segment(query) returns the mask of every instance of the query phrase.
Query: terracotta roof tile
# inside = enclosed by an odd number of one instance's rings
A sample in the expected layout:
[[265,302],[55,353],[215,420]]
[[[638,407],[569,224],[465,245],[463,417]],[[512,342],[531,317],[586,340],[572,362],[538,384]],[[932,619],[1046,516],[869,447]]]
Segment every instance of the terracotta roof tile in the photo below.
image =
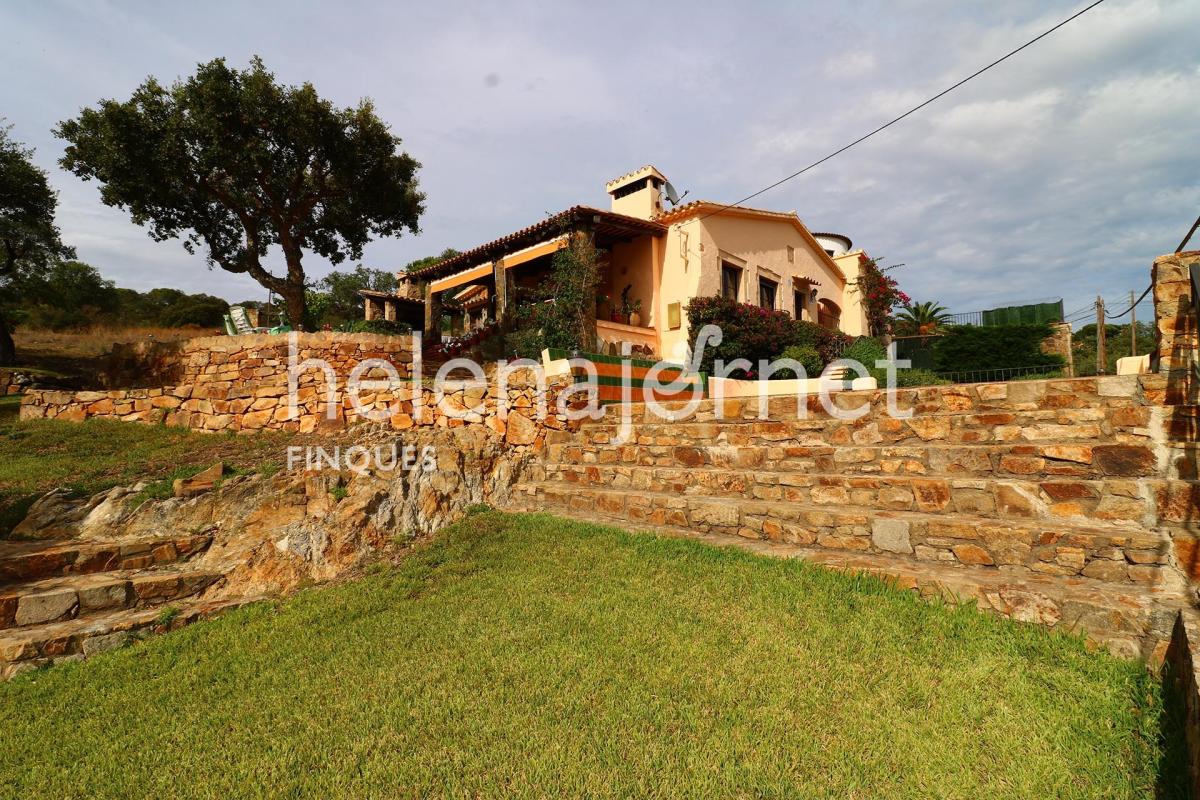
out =
[[576,205],[536,223],[464,252],[456,256],[408,274],[415,277],[427,277],[446,274],[471,265],[476,261],[488,260],[491,254],[516,244],[526,246],[525,240],[547,234],[555,229],[571,224],[584,217],[600,217],[599,225],[622,229],[632,233],[644,233],[662,236],[666,231],[666,227],[658,222],[607,211],[584,205]]

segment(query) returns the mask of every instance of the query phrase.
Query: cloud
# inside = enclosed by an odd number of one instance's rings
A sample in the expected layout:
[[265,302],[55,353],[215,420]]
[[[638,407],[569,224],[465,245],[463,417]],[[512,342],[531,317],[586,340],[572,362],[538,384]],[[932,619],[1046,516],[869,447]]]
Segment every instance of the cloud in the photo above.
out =
[[825,75],[836,79],[849,78],[861,78],[873,72],[876,66],[875,56],[870,51],[862,50],[851,50],[843,54],[836,55],[825,62],[823,69]]
[[[190,73],[197,61],[223,55],[239,65],[258,52],[286,83],[311,80],[322,95],[343,106],[368,95],[423,167],[420,178],[429,199],[421,235],[379,241],[367,247],[366,264],[390,268],[443,249],[479,244],[578,202],[604,205],[603,181],[651,161],[693,196],[732,201],[778,180],[914,106],[1081,7],[1030,3],[984,4],[905,2],[891,6],[763,4],[748,10],[691,14],[669,4],[614,3],[597,10],[529,0],[450,7],[362,3],[335,11],[305,0],[247,5],[217,0],[204,6],[159,5],[131,14],[120,7],[48,3],[19,5],[5,14],[10,46],[0,53],[0,70],[17,78],[0,84],[0,106],[62,192],[62,228],[83,257],[125,286],[173,285],[239,299],[262,293],[247,278],[210,270],[174,242],[154,243],[121,212],[101,206],[96,188],[54,168],[62,144],[48,134],[54,123],[102,97],[125,96],[149,73],[167,80]],[[1192,32],[1200,28],[1200,5],[1192,0],[1110,0],[1001,65],[848,152],[754,201],[766,208],[795,209],[816,229],[843,231],[871,252],[907,265],[895,273],[908,293],[966,311],[1061,293],[1071,308],[1146,285],[1151,258],[1174,247],[1200,207],[1200,80]],[[311,277],[320,278],[330,265],[306,257]]]
[[[1175,3],[1136,2],[1106,5],[1104,15],[1087,15],[984,76],[759,202],[775,205],[801,204],[805,218],[823,229],[844,230],[869,249],[908,264],[896,277],[918,299],[936,299],[963,311],[1054,295],[1064,296],[1069,307],[1082,305],[1097,294],[1122,296],[1147,284],[1151,259],[1173,248],[1200,203],[1200,158],[1189,144],[1200,136],[1200,107],[1183,99],[1200,96],[1200,71],[1186,54],[1186,23],[1200,22],[1195,8]],[[752,124],[758,136],[745,170],[763,175],[764,185],[847,142],[934,93],[898,86],[875,89],[862,103],[848,102],[824,119],[797,114],[790,125],[777,119]],[[940,64],[928,86],[939,88],[977,68],[982,54],[1001,53],[1063,16],[1062,12],[1026,22],[976,30]],[[872,185],[868,198],[846,189],[866,181]]]

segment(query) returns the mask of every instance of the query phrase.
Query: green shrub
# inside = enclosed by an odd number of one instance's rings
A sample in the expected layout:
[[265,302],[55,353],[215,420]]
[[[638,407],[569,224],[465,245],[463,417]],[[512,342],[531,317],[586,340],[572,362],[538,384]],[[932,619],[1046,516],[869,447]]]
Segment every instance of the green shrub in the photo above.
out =
[[839,331],[829,329],[807,320],[799,320],[792,323],[795,330],[796,345],[813,347],[818,353],[821,359],[823,367],[838,358],[838,353],[851,341],[851,337]]
[[1041,344],[1052,333],[1048,323],[1000,326],[950,326],[934,345],[934,365],[937,372],[960,372],[1008,369],[1046,366],[1049,372],[1064,365],[1061,355],[1042,353]]
[[859,362],[868,370],[875,370],[876,361],[887,358],[887,351],[879,341],[870,337],[859,337],[843,351],[841,358]]
[[553,256],[551,273],[548,280],[535,287],[518,289],[513,315],[513,331],[505,337],[507,351],[520,357],[538,359],[543,348],[589,351],[594,348],[594,315],[600,272],[598,257],[594,246],[582,238],[572,237],[570,246],[561,249]]
[[529,327],[516,329],[505,336],[505,347],[508,354],[514,354],[519,358],[527,358],[540,361],[542,351],[547,345],[540,329]]
[[[925,369],[913,368],[911,369],[897,369],[894,387],[899,388],[904,388],[945,385],[951,382],[940,377],[932,371]],[[887,388],[887,369],[872,368],[869,373],[877,380],[879,388]]]
[[[806,377],[811,378],[819,377],[824,367],[823,361],[815,348],[805,345],[787,347],[779,357],[781,359],[790,359],[796,361],[804,368]],[[798,377],[792,369],[781,369],[772,375],[772,379],[793,379]]]
[[407,322],[374,319],[376,320],[355,320],[344,324],[338,327],[339,332],[380,334],[387,335],[406,335],[412,333],[412,326]]

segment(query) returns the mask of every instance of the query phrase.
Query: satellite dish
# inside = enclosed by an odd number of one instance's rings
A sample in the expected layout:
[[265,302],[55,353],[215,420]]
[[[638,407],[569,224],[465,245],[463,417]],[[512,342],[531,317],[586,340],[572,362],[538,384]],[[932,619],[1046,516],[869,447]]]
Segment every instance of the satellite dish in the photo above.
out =
[[675,188],[669,181],[665,181],[665,190],[667,199],[673,206],[677,205],[681,202],[682,198],[686,196],[690,190],[684,192],[682,196],[678,194]]

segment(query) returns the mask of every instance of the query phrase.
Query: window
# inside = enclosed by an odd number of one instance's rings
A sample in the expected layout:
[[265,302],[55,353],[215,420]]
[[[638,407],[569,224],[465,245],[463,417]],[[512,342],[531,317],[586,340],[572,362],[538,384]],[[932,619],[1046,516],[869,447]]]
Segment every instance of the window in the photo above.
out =
[[778,285],[775,281],[760,277],[759,282],[759,305],[764,308],[774,309],[775,305]]
[[789,244],[787,247],[787,261],[790,263],[794,263],[795,257],[795,248]]
[[837,304],[828,299],[820,299],[818,306],[818,324],[822,327],[837,331],[840,327],[840,315],[841,311]]
[[721,276],[721,293],[724,298],[736,301],[739,299],[739,290],[741,279],[741,269],[727,262],[723,262]]
[[794,317],[798,320],[804,319],[805,306],[806,302],[806,293],[801,291],[794,291]]

